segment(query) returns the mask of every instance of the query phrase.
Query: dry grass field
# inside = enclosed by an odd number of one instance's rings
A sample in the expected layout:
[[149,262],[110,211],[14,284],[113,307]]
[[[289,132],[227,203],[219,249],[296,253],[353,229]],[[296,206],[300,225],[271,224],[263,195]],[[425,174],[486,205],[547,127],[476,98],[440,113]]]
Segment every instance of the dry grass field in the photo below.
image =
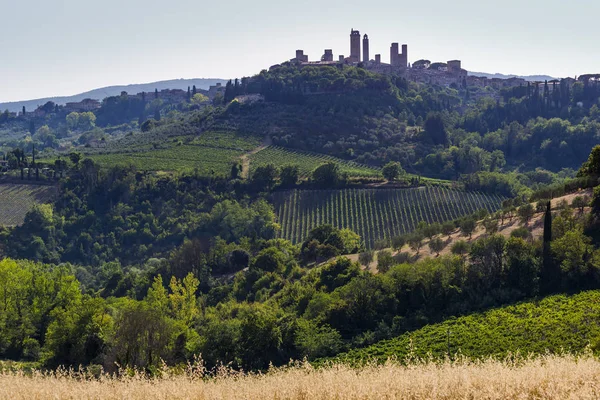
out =
[[354,369],[341,365],[318,369],[305,365],[274,370],[258,375],[223,372],[212,378],[206,378],[202,370],[191,370],[185,375],[148,379],[139,376],[90,378],[80,375],[64,373],[24,375],[17,373],[0,373],[0,398],[5,399],[291,399],[498,399],[596,399],[600,397],[600,361],[588,354],[578,358],[569,355],[559,356],[549,355],[530,359],[473,361],[411,362],[406,367],[393,362]]

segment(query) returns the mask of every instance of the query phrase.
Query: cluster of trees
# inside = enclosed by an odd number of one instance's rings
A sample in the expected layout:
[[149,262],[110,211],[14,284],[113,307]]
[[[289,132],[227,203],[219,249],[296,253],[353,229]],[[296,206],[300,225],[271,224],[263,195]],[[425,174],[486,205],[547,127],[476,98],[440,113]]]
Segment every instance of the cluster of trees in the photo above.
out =
[[[201,240],[187,241],[166,259],[149,259],[143,267],[127,272],[128,279],[123,279],[124,270],[119,263],[104,263],[95,273],[102,282],[97,286],[89,283],[78,267],[68,264],[56,266],[6,259],[0,262],[0,327],[0,357],[39,361],[48,366],[102,364],[111,370],[116,365],[141,367],[151,372],[164,361],[170,364],[184,363],[200,353],[210,368],[222,362],[246,369],[261,369],[286,363],[290,359],[327,357],[352,347],[366,345],[449,317],[559,291],[571,292],[600,287],[600,252],[584,232],[591,226],[585,216],[565,206],[554,211],[545,207],[544,240],[536,241],[515,233],[509,238],[496,234],[491,223],[486,223],[487,234],[473,243],[457,242],[453,247],[453,255],[421,260],[416,265],[394,258],[384,267],[385,258],[380,253],[380,272],[376,274],[363,270],[360,265],[342,257],[311,268],[313,260],[360,250],[360,238],[354,233],[325,226],[314,229],[305,242],[297,247],[282,239],[214,243],[209,251]],[[454,230],[454,226],[431,227],[422,225],[419,234],[435,237],[437,231]],[[215,271],[203,271],[205,262],[223,265],[224,278],[216,279]],[[468,233],[467,222],[459,226]],[[592,203],[600,203],[598,192]],[[47,208],[45,218],[52,218]]]

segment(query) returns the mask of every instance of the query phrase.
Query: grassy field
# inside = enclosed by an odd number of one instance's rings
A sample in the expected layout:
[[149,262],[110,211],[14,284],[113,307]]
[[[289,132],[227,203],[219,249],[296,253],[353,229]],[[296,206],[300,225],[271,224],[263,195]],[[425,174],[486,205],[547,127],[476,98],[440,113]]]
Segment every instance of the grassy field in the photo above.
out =
[[499,196],[468,192],[433,186],[407,189],[355,189],[333,190],[298,190],[275,193],[273,201],[282,227],[281,236],[295,243],[301,242],[314,227],[324,224],[330,224],[342,228],[349,228],[361,235],[367,247],[372,247],[377,240],[391,238],[412,231],[421,220],[430,223],[451,220],[473,213],[483,208],[491,212],[498,210],[503,199]]
[[321,154],[305,152],[283,148],[275,146],[270,146],[260,151],[250,157],[250,172],[254,171],[257,167],[269,164],[273,164],[278,167],[289,165],[298,165],[301,177],[308,177],[314,169],[327,162],[334,162],[340,166],[340,171],[345,172],[352,177],[381,177],[381,172],[377,169],[363,165],[333,157]]
[[1,183],[0,186],[0,225],[7,226],[13,226],[22,224],[24,220],[26,213],[31,210],[34,205],[51,202],[56,193],[56,188],[53,186],[48,186],[28,184]]
[[591,342],[594,346],[600,339],[600,291],[588,291],[573,296],[559,295],[548,297],[540,301],[526,302],[464,317],[447,320],[442,323],[430,325],[416,331],[407,333],[393,339],[384,341],[363,349],[356,349],[336,357],[336,361],[354,364],[375,360],[381,362],[391,357],[405,358],[411,351],[417,356],[424,357],[429,354],[435,358],[459,352],[468,357],[504,356],[515,352],[542,354],[548,350],[557,354],[563,350],[570,352],[582,352]]
[[190,145],[181,145],[166,149],[145,151],[146,152],[124,153],[113,153],[92,155],[88,156],[102,166],[125,165],[131,164],[140,170],[151,171],[190,171],[196,169],[203,173],[209,173],[212,171],[219,174],[229,174],[232,164],[245,152],[237,150]]
[[31,376],[17,373],[0,373],[0,399],[143,399],[278,399],[298,400],[315,399],[325,400],[408,399],[414,400],[437,399],[451,400],[466,399],[596,399],[600,397],[600,361],[588,354],[581,357],[565,356],[542,356],[537,358],[475,361],[466,360],[437,362],[413,360],[406,365],[390,362],[383,365],[372,365],[357,369],[342,365],[335,365],[324,368],[314,369],[308,364],[274,370],[258,375],[222,371],[215,377],[207,377],[201,368],[182,375],[170,375],[166,373],[161,377],[151,379],[140,376],[103,376],[99,379],[75,373],[35,374]]

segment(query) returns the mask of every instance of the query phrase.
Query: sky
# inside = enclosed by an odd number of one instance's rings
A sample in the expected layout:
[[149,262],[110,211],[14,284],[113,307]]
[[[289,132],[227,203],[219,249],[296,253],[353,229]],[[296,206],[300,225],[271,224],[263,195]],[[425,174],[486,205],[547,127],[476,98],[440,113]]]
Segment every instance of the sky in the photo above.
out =
[[325,48],[333,49],[335,60],[339,54],[349,55],[349,35],[352,28],[369,35],[371,59],[380,52],[383,62],[388,62],[390,42],[409,44],[409,63],[423,58],[433,61],[462,60],[462,67],[470,71],[524,75],[544,74],[561,77],[600,72],[600,25],[596,22],[600,11],[600,2],[588,0],[507,0],[500,2],[485,0],[422,0],[418,1],[374,0],[369,1],[309,0],[290,2],[271,0],[169,0],[105,0],[99,1],[77,0],[2,0],[0,10],[0,102],[75,94],[100,87],[183,78],[232,78],[252,75],[273,65],[294,57],[296,49],[303,49],[311,60],[319,60]]

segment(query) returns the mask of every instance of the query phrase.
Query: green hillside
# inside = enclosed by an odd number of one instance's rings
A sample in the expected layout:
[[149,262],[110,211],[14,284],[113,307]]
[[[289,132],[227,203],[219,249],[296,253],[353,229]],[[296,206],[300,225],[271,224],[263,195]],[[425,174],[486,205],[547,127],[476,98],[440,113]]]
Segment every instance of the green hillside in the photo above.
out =
[[454,190],[442,187],[431,186],[419,188],[401,189],[355,189],[333,190],[298,190],[274,193],[274,205],[282,226],[281,237],[296,243],[303,241],[311,229],[323,224],[330,224],[340,228],[350,228],[362,237],[367,247],[372,247],[377,240],[391,238],[414,230],[418,223],[422,221],[429,223],[453,220],[485,208],[489,213],[499,210],[502,200],[500,196]]
[[7,184],[0,184],[0,225],[5,226],[13,226],[22,224],[26,214],[34,205],[51,202],[55,196],[56,192],[56,188],[52,186],[21,184]]
[[354,363],[371,360],[383,361],[391,357],[405,358],[412,350],[416,356],[425,357],[429,354],[435,357],[442,357],[449,351],[451,355],[458,352],[469,357],[501,356],[511,353],[520,352],[525,354],[534,353],[569,351],[574,352],[582,351],[589,343],[594,344],[600,337],[600,290],[579,293],[573,296],[559,295],[548,297],[542,300],[522,303],[468,316],[448,320],[442,323],[430,325],[416,331],[407,333],[393,339],[383,341],[366,348],[352,350],[336,358]]

